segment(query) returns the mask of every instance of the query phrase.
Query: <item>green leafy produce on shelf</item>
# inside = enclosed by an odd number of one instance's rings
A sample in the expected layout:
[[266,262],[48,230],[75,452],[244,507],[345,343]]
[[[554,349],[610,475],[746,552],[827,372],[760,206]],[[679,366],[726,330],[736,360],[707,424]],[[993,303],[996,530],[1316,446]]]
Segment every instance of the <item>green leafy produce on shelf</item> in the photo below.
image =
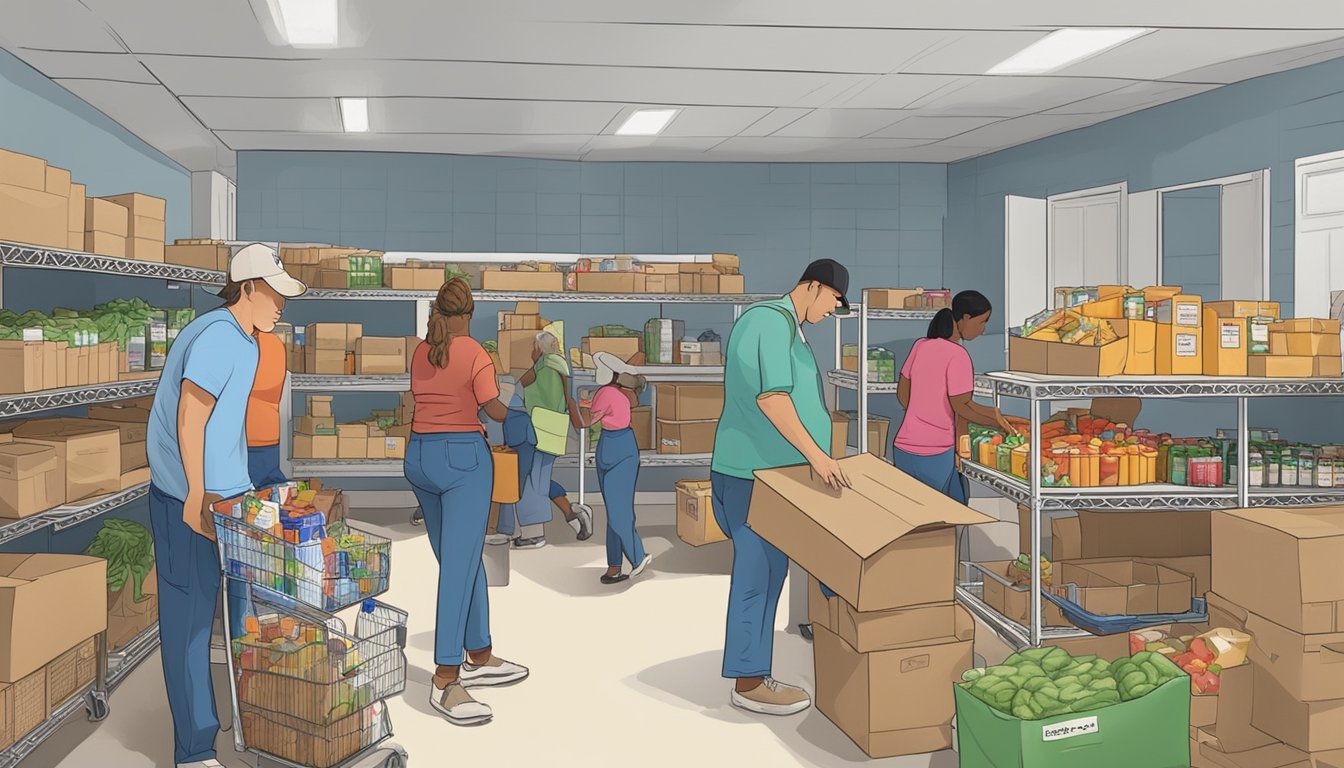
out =
[[131,521],[116,519],[107,519],[84,554],[107,560],[107,584],[109,593],[119,593],[130,578],[133,588],[133,600],[140,601],[143,597],[143,581],[153,568],[155,560],[152,535],[145,527]]

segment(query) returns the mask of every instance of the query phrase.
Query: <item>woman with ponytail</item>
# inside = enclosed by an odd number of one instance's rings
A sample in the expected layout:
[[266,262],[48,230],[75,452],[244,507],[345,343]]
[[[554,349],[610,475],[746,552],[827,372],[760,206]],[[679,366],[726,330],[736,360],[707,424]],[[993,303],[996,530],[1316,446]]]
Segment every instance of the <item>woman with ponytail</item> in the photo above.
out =
[[972,361],[962,344],[983,335],[993,308],[986,297],[975,291],[963,291],[954,296],[951,309],[940,309],[929,324],[926,338],[917,340],[901,371],[897,395],[905,411],[903,422],[894,440],[894,463],[897,468],[961,503],[967,503],[967,492],[955,464],[956,423],[957,416],[973,423],[997,425],[1008,434],[1016,434],[1016,430],[997,409],[975,403],[973,399],[974,377]]
[[430,705],[454,725],[478,725],[492,719],[491,708],[474,700],[466,688],[503,685],[527,678],[528,669],[492,655],[486,578],[482,558],[493,487],[493,463],[479,414],[483,410],[491,419],[502,422],[508,413],[500,398],[493,362],[481,344],[468,335],[475,306],[468,283],[458,277],[442,285],[431,309],[426,340],[418,345],[411,364],[411,390],[414,400],[412,434],[406,451],[405,472],[420,505],[430,543],[439,565],[435,643],[436,669],[430,690]]

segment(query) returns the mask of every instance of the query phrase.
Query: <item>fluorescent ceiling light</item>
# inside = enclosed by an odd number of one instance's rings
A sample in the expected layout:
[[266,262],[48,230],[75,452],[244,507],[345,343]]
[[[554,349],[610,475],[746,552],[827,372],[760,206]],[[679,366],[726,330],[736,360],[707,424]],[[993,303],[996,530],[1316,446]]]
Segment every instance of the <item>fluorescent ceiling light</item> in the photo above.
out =
[[1012,74],[1038,74],[1052,72],[1130,41],[1154,30],[1139,28],[1087,29],[1067,28],[1055,31],[989,70],[987,74],[995,75]]
[[368,106],[366,98],[341,97],[339,103],[341,118],[344,131],[352,133],[369,132]]
[[289,44],[296,47],[330,47],[338,45],[338,17],[337,0],[268,0],[277,25],[281,33]]
[[620,128],[615,131],[616,135],[629,136],[652,136],[660,134],[678,113],[680,109],[641,109],[633,112]]

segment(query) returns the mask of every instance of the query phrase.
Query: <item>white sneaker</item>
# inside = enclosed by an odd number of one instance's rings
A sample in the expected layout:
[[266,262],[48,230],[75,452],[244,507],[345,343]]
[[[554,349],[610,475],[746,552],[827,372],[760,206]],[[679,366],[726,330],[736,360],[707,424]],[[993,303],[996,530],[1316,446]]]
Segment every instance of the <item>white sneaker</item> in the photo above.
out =
[[511,536],[504,534],[497,533],[495,534],[486,535],[485,543],[489,545],[506,545],[511,543],[513,539]]
[[460,682],[466,688],[509,685],[524,680],[530,673],[526,667],[505,660],[492,654],[491,658],[486,664],[477,666],[465,660],[460,669]]
[[460,726],[480,725],[491,721],[493,714],[490,707],[473,699],[465,689],[461,681],[456,681],[440,691],[431,681],[430,690],[430,705],[452,724]]
[[223,764],[215,759],[210,759],[203,761],[199,761],[188,763],[178,763],[176,768],[224,768]]
[[758,714],[777,716],[793,715],[808,709],[811,705],[810,697],[803,689],[778,682],[772,678],[766,677],[763,683],[753,690],[743,693],[733,690],[731,696],[732,705],[741,709]]
[[653,560],[653,554],[646,554],[645,558],[633,569],[630,575],[632,579],[639,576],[650,566]]
[[579,541],[585,541],[592,537],[593,531],[593,513],[591,508],[583,504],[573,504],[571,508],[575,516],[566,522],[573,529]]

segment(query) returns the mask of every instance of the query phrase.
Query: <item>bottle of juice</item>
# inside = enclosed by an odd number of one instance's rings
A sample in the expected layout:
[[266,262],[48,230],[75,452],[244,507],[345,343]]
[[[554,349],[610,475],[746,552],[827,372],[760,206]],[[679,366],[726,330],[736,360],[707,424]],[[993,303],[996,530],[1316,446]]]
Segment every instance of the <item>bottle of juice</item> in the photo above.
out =
[[1266,449],[1264,454],[1265,472],[1265,487],[1276,487],[1280,486],[1282,469],[1281,460],[1281,455],[1276,447],[1271,446]]
[[1187,446],[1172,446],[1169,451],[1169,467],[1166,482],[1175,485],[1185,486],[1189,484],[1189,452]]
[[1309,449],[1303,449],[1298,454],[1298,487],[1313,487],[1316,477],[1316,457],[1314,452]]
[[1334,457],[1322,451],[1322,454],[1318,456],[1316,466],[1315,479],[1316,477],[1315,486],[1319,488],[1334,488],[1334,468],[1335,462]]
[[1258,450],[1253,447],[1249,455],[1248,465],[1249,471],[1249,486],[1254,487],[1263,487],[1265,484],[1265,466],[1264,455]]

